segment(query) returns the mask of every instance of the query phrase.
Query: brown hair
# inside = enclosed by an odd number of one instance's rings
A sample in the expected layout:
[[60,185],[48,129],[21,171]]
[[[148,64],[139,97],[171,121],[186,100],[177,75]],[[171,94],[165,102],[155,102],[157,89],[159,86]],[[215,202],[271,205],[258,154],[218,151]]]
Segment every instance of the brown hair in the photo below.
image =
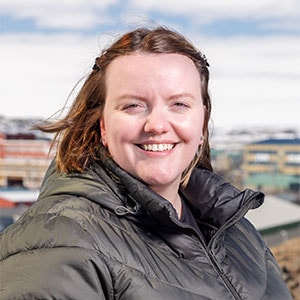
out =
[[119,56],[131,54],[135,52],[156,53],[175,53],[184,55],[190,58],[194,63],[200,75],[201,81],[201,88],[203,103],[206,109],[203,132],[204,136],[204,140],[200,150],[182,176],[182,185],[185,186],[194,167],[198,164],[204,168],[212,170],[210,159],[210,154],[208,124],[210,118],[211,108],[211,103],[208,88],[209,75],[208,64],[205,57],[182,35],[172,30],[163,27],[159,27],[154,29],[143,28],[139,28],[125,34],[117,40],[109,47],[102,51],[101,55],[97,57],[92,71],[88,76],[66,116],[59,120],[44,124],[40,124],[37,128],[45,132],[55,133],[52,147],[57,141],[56,166],[57,170],[68,173],[77,172],[82,172],[89,163],[95,159],[99,159],[98,155],[101,144],[101,133],[99,123],[104,109],[106,94],[106,89],[105,80],[107,68],[112,61]]

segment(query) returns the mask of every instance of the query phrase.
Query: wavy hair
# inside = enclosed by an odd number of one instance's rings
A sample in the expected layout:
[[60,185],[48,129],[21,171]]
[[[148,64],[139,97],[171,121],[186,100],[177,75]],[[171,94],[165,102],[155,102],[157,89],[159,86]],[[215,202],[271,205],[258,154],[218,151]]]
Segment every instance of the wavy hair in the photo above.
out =
[[191,173],[195,166],[198,165],[206,169],[212,170],[210,158],[210,153],[208,123],[210,118],[211,110],[211,102],[208,90],[209,75],[208,64],[205,56],[198,50],[182,35],[175,31],[164,27],[158,27],[153,29],[143,28],[138,28],[125,34],[118,39],[107,48],[95,59],[95,63],[91,72],[87,77],[68,112],[64,117],[59,120],[41,124],[35,127],[42,131],[55,134],[52,145],[57,147],[56,156],[56,167],[57,171],[69,173],[76,172],[82,172],[89,164],[92,160],[99,159],[99,152],[101,145],[101,139],[100,120],[102,116],[106,97],[106,77],[107,69],[111,62],[118,57],[131,54],[136,52],[151,53],[175,53],[187,56],[193,61],[200,75],[201,83],[200,87],[205,108],[205,115],[203,132],[204,136],[203,142],[193,160],[183,173],[181,183],[183,187],[187,184]]

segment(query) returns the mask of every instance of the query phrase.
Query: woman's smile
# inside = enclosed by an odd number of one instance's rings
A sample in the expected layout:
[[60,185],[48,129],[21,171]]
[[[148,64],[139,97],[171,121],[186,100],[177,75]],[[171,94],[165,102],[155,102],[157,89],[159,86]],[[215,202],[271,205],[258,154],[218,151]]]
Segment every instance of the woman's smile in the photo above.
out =
[[137,146],[145,151],[156,152],[163,152],[168,151],[174,148],[175,146],[175,144],[170,144],[162,143],[160,144],[138,144]]

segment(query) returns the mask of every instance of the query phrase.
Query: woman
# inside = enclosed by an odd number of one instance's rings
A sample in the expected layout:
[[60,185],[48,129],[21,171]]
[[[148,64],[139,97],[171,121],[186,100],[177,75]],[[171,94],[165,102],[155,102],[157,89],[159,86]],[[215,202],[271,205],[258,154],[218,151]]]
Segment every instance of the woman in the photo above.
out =
[[58,143],[56,158],[45,175],[38,201],[12,226],[2,234],[1,243],[2,299],[207,299],[291,299],[274,258],[257,231],[244,217],[247,211],[263,204],[263,193],[246,190],[241,192],[214,174],[210,163],[208,129],[211,106],[208,88],[209,73],[206,58],[181,35],[166,28],[147,29],[141,28],[124,35],[101,54],[96,60],[93,70],[85,82],[68,114],[60,121],[40,126],[43,131],[56,133]]

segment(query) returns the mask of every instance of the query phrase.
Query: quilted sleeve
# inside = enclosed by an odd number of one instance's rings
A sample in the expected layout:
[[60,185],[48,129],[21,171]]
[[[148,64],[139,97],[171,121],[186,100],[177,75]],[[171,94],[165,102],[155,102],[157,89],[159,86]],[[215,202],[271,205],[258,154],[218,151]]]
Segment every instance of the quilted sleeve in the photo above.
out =
[[26,252],[21,252],[8,257],[0,262],[0,292],[0,297],[3,300],[16,299],[70,299],[77,300],[87,299],[91,300],[96,299],[113,299],[111,278],[106,265],[96,251],[81,248],[69,247],[56,248],[48,248],[33,250]]

